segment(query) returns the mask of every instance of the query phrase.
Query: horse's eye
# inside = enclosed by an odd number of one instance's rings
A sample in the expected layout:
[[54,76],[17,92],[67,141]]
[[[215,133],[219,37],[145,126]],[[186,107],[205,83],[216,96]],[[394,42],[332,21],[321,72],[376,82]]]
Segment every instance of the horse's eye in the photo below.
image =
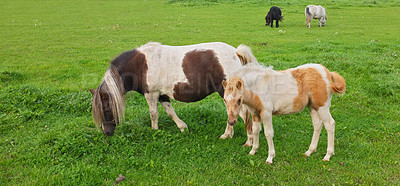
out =
[[241,104],[241,99],[238,100],[238,105]]
[[224,97],[223,101],[226,103],[226,99]]

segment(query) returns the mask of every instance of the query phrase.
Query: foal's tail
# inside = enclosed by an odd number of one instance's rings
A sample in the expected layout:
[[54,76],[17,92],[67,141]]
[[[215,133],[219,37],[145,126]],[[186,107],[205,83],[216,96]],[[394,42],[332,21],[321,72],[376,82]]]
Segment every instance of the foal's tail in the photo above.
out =
[[236,50],[236,53],[240,60],[243,66],[251,62],[257,62],[257,60],[255,56],[253,54],[250,47],[242,44],[238,46]]
[[339,74],[335,72],[330,72],[331,74],[331,79],[329,80],[331,85],[331,91],[334,93],[338,93],[343,94],[346,90],[346,84],[344,78]]

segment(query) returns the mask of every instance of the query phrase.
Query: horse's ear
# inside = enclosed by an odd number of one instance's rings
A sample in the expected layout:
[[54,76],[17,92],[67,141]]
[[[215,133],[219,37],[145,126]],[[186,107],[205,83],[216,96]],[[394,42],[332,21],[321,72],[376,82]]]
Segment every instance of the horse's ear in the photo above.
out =
[[226,87],[228,83],[227,81],[223,80],[222,83],[224,89],[226,89]]
[[243,82],[241,81],[237,81],[236,86],[236,88],[240,90],[242,88],[243,84]]
[[90,89],[91,94],[94,95],[96,90],[94,89]]

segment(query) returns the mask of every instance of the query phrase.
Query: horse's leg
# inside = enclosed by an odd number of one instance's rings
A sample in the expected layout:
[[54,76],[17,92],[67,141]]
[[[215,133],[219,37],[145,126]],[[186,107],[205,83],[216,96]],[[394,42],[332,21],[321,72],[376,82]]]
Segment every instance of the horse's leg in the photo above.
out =
[[273,28],[273,21],[275,20],[272,19],[272,15],[270,18],[271,28]]
[[272,122],[272,113],[270,112],[266,112],[264,111],[263,115],[262,120],[264,124],[264,133],[266,137],[268,144],[269,149],[268,153],[268,157],[266,161],[266,164],[272,164],[272,161],[275,156],[275,152],[273,140],[274,132]]
[[279,28],[279,20],[277,18],[276,23],[276,28]]
[[252,123],[253,121],[252,128],[252,135],[251,135],[253,140],[253,144],[252,149],[249,153],[249,155],[254,155],[259,147],[259,135],[261,128],[261,117],[257,115],[253,114],[252,117]]
[[220,139],[225,139],[229,137],[230,138],[232,138],[234,133],[233,128],[234,127],[227,122],[227,124],[224,134],[220,136]]
[[318,24],[320,28],[321,26],[321,22],[322,18],[319,19],[319,24]]
[[168,98],[168,101],[160,101],[164,109],[168,115],[176,124],[181,131],[182,132],[184,132],[185,128],[187,129],[187,125],[177,116]]
[[151,122],[152,129],[158,129],[158,110],[157,103],[158,105],[159,94],[157,93],[146,93],[145,96],[145,98],[147,102],[149,107],[149,111],[151,120],[152,124]]
[[308,16],[306,16],[306,24],[309,29],[310,27],[310,23],[312,18]]
[[239,114],[240,116],[243,120],[245,124],[245,128],[247,133],[247,140],[245,144],[242,146],[251,146],[253,142],[252,133],[252,120],[250,118],[250,112],[246,106],[244,104]]
[[308,151],[306,151],[304,155],[308,157],[314,152],[316,151],[320,135],[320,134],[322,127],[322,122],[316,110],[314,109],[310,106],[309,109],[313,124],[314,130],[311,143],[309,148]]
[[334,155],[334,139],[335,125],[335,121],[332,117],[329,111],[329,108],[323,107],[322,107],[318,110],[318,114],[320,118],[323,122],[326,130],[327,130],[327,137],[328,139],[327,152],[324,158],[323,157],[323,161],[329,161],[331,156]]

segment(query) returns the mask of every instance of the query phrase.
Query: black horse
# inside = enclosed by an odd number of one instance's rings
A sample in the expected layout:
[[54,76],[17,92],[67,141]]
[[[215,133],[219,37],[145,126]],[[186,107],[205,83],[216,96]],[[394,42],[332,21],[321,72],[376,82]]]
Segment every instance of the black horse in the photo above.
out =
[[273,28],[273,20],[276,20],[276,28],[280,27],[279,26],[279,21],[282,21],[283,20],[283,16],[282,16],[280,8],[279,8],[275,6],[274,6],[272,7],[271,7],[269,12],[268,13],[265,18],[266,22],[266,26],[270,26],[268,25],[271,24],[271,28]]

